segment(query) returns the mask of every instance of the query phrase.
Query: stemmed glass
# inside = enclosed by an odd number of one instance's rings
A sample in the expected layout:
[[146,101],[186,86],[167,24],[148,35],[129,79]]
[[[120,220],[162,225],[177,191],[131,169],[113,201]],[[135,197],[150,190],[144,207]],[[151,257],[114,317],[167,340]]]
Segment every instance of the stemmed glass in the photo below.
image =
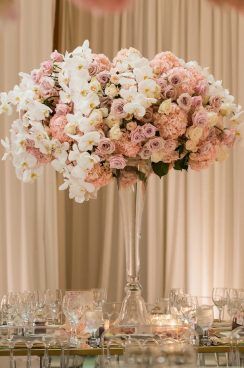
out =
[[119,315],[121,308],[122,303],[119,303],[107,302],[103,304],[102,308],[104,324],[104,329],[107,330],[108,330],[111,325],[115,322]]
[[102,307],[105,302],[106,302],[107,298],[107,292],[105,288],[95,288],[91,290],[93,294],[93,303],[96,310],[102,310]]
[[190,325],[194,325],[196,315],[196,311],[198,306],[198,301],[197,297],[187,294],[185,294],[182,299],[181,302],[181,311],[183,316],[187,321]]
[[227,295],[228,295],[227,302],[227,310],[232,322],[235,315],[240,311],[241,307],[241,301],[238,295],[238,291],[239,290],[231,288],[233,289],[229,289]]
[[213,288],[212,294],[212,298],[213,302],[218,309],[219,313],[219,322],[223,321],[222,320],[222,314],[224,306],[227,304],[228,293],[226,288]]
[[69,322],[71,327],[71,334],[70,343],[76,347],[78,342],[77,335],[77,328],[81,322],[84,317],[85,312],[91,304],[93,299],[92,294],[88,291],[80,291],[76,292],[70,292],[66,293],[63,299],[63,312],[65,316]]
[[170,290],[169,297],[169,301],[171,313],[174,314],[179,315],[180,313],[180,304],[182,297],[183,299],[184,294],[183,290],[180,288],[174,288]]
[[198,306],[196,310],[196,315],[197,325],[203,330],[203,334],[202,343],[205,345],[210,345],[211,343],[209,342],[208,333],[209,328],[212,326],[214,319],[213,306],[209,305],[200,305],[202,306]]
[[62,291],[58,289],[54,290],[49,290],[48,288],[45,293],[45,303],[47,306],[48,311],[51,317],[52,324],[57,324],[60,322],[60,318],[62,301]]
[[90,345],[93,347],[97,347],[97,342],[96,333],[100,326],[102,325],[103,321],[103,316],[102,311],[98,310],[95,310],[91,311],[87,311],[85,316],[86,326],[87,329],[90,334],[91,332]]
[[8,294],[4,295],[1,301],[1,307],[3,315],[3,319],[5,319],[6,324],[10,326],[12,326],[15,324],[17,316],[18,316],[19,296],[18,293],[10,292]]

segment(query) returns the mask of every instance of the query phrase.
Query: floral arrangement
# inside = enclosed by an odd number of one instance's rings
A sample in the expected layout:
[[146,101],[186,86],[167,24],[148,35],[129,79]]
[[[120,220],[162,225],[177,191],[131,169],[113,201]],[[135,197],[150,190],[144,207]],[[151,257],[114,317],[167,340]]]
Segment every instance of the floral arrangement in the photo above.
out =
[[44,61],[38,69],[33,70],[30,74],[20,73],[21,81],[12,91],[0,94],[0,113],[11,114],[14,105],[20,117],[12,123],[10,138],[1,141],[6,150],[3,159],[10,158],[16,170],[17,177],[25,182],[33,182],[42,172],[44,166],[50,163],[56,171],[63,175],[64,182],[59,189],[69,189],[69,197],[80,203],[95,197],[98,189],[108,184],[114,177],[119,178],[122,184],[128,185],[143,178],[143,172],[131,164],[131,160],[136,160],[150,164],[152,172],[161,177],[167,174],[171,169],[180,170],[199,170],[209,167],[215,160],[220,161],[226,159],[238,135],[238,126],[241,115],[241,108],[234,103],[234,99],[222,85],[221,81],[216,81],[207,69],[203,69],[195,62],[185,62],[170,52],[161,52],[151,60],[146,59],[134,48],[120,50],[111,62],[105,55],[92,53],[87,40],[82,46],[77,48],[71,53],[61,54],[54,50],[49,61]]
[[209,0],[216,4],[220,6],[224,6],[227,5],[237,9],[239,11],[244,11],[244,0]]

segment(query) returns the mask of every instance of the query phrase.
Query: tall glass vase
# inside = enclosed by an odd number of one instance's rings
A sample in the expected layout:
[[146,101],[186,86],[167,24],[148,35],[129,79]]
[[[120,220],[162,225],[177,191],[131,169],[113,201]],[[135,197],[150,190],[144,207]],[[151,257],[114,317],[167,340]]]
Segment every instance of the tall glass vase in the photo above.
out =
[[149,324],[149,320],[146,308],[145,302],[142,296],[142,289],[139,278],[140,266],[140,245],[142,218],[143,211],[148,177],[150,173],[151,164],[142,160],[136,160],[130,162],[126,169],[117,179],[119,195],[119,204],[123,228],[124,239],[126,260],[126,278],[125,297],[123,301],[121,311],[119,317],[116,322],[116,325],[122,327],[135,327]]

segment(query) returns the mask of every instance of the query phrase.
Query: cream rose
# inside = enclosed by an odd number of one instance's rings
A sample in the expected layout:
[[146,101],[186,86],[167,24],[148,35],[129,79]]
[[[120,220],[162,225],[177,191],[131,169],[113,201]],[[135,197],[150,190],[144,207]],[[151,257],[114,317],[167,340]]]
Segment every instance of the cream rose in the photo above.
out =
[[105,88],[105,91],[106,95],[110,97],[111,98],[113,98],[118,95],[119,91],[117,87],[113,84],[110,85]]
[[171,99],[166,99],[168,100],[163,101],[159,107],[158,112],[162,114],[166,114],[166,115],[170,114],[171,110],[172,110],[172,106]]
[[112,127],[110,130],[109,135],[110,139],[119,140],[121,138],[122,134],[122,133],[118,124],[117,124],[113,126]]
[[196,144],[197,144],[202,136],[203,132],[203,128],[199,126],[193,126],[187,129],[187,135],[190,139],[192,141]]

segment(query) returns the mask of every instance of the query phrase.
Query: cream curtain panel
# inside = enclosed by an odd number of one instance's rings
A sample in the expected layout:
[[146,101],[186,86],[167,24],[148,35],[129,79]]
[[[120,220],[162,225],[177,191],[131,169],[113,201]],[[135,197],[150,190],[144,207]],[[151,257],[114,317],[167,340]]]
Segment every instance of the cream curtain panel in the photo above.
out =
[[[0,290],[0,294],[8,290],[20,290],[50,287],[57,287],[59,283],[58,264],[58,243],[56,177],[50,168],[36,185],[26,185],[17,180],[11,164],[7,162],[0,162]],[[39,65],[41,60],[49,56],[52,49],[52,38],[54,22],[54,2],[50,0],[19,0],[19,18],[17,22],[7,22],[0,32],[0,53],[1,57],[0,84],[0,90],[10,90],[18,81],[18,71],[27,72]],[[1,139],[7,135],[12,119],[4,119],[1,115],[0,120],[0,133]],[[1,157],[3,152],[0,147]]]
[[[244,32],[244,20],[234,12],[225,12],[218,9],[213,10],[205,0],[136,0],[134,8],[121,15],[98,17],[84,11],[79,11],[66,0],[56,0],[55,27],[54,33],[54,0],[20,0],[20,17],[18,23],[7,26],[0,35],[1,64],[0,81],[0,90],[10,89],[16,81],[18,71],[28,71],[39,64],[51,52],[54,35],[54,47],[60,50],[71,50],[88,38],[94,51],[104,53],[111,57],[122,47],[134,46],[150,57],[160,50],[171,50],[187,60],[196,59],[203,65],[210,66],[215,75],[223,80],[226,86],[237,96],[239,103],[244,104],[244,51],[242,45],[242,36]],[[119,300],[123,294],[125,266],[122,232],[119,215],[117,189],[114,184],[101,190],[97,200],[80,205],[69,200],[66,194],[57,191],[56,178],[51,168],[35,185],[21,184],[16,178],[12,167],[8,164],[0,162],[0,293],[5,290],[48,287],[85,288],[103,286],[108,288],[110,300]],[[142,233],[142,280],[145,295],[149,301],[168,293],[171,287],[183,287],[194,294],[209,295],[213,286],[244,287],[244,177],[242,157],[244,153],[243,148],[236,148],[232,157],[226,162],[202,173],[191,172],[187,174],[171,172],[168,178],[161,180],[151,177],[149,185]],[[1,117],[0,132],[1,137],[7,134],[9,122]]]
[[[167,179],[150,178],[143,226],[142,243],[142,281],[146,297],[151,301],[157,296],[167,294],[171,287],[183,287],[196,295],[210,295],[212,286],[244,287],[244,178],[243,149],[237,148],[228,162],[201,173],[192,172],[188,174],[171,172]],[[71,50],[82,43],[85,39],[89,39],[94,52],[102,52],[111,57],[121,48],[132,46],[138,48],[145,56],[150,57],[161,50],[171,50],[178,55],[188,60],[195,59],[205,66],[210,66],[215,75],[224,81],[225,85],[237,96],[239,102],[244,105],[244,51],[242,45],[242,35],[244,35],[244,20],[234,12],[215,10],[204,0],[135,0],[135,7],[121,15],[98,17],[83,11],[79,11],[66,1],[60,0],[57,4],[55,38],[55,47],[62,51]],[[65,223],[66,275],[66,287],[71,288],[83,288],[99,286],[109,287],[110,300],[120,299],[123,293],[124,279],[124,255],[122,233],[118,210],[118,193],[115,185],[111,185],[99,192],[98,199],[82,205],[77,205],[66,197],[60,208],[62,223]]]

